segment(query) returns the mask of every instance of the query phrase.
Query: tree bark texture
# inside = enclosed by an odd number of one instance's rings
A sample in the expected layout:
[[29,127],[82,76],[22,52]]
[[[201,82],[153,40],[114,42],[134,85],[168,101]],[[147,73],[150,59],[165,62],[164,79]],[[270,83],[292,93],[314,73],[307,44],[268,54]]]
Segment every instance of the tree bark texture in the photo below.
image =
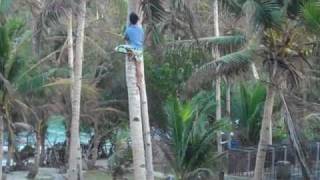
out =
[[[216,97],[216,119],[217,121],[221,120],[222,117],[221,112],[221,78],[222,77],[218,76],[215,83],[216,91],[215,93]],[[214,22],[214,34],[217,38],[218,37],[220,36],[219,25],[219,13],[218,0],[214,0],[213,4]],[[218,152],[221,153],[223,152],[221,141],[222,143],[221,131],[218,131],[217,138],[217,142]],[[218,59],[220,57],[219,50],[218,48],[214,48],[213,51],[213,55],[215,59]]]
[[70,146],[69,161],[68,180],[83,180],[82,169],[82,157],[80,143],[80,127],[79,129],[80,123],[80,114],[81,96],[82,74],[83,51],[84,37],[85,24],[86,8],[86,0],[81,0],[79,6],[79,11],[77,17],[77,25],[78,23],[77,32],[76,45],[75,49],[74,72],[74,83],[72,89],[72,111],[71,130],[70,128],[71,133]]
[[273,85],[268,85],[267,89],[267,93],[266,100],[264,106],[264,111],[262,123],[260,133],[260,137],[256,159],[255,171],[254,174],[254,180],[262,180],[264,175],[264,166],[266,155],[267,150],[269,142],[269,133],[271,126],[270,128],[270,123],[272,120],[273,109],[275,94],[275,89],[271,86]]
[[[4,131],[3,124],[4,124],[3,119],[3,115],[0,115],[0,163],[1,161],[2,162],[3,158],[3,129]],[[2,179],[3,174],[2,167],[2,163],[1,164],[0,173],[0,178]]]
[[144,137],[146,165],[146,170],[147,180],[154,180],[153,167],[153,163],[152,146],[151,133],[150,129],[149,116],[148,107],[147,94],[145,80],[144,66],[144,62],[143,61],[140,63],[141,67],[141,71],[142,77],[141,75],[140,94],[141,99],[142,117],[143,131]]

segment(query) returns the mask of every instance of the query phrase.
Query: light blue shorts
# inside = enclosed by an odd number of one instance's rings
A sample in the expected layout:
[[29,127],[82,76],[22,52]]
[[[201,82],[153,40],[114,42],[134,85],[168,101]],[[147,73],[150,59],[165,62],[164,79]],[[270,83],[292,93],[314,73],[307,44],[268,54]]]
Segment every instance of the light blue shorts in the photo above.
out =
[[138,48],[135,48],[130,45],[120,45],[116,47],[115,50],[117,52],[125,54],[128,54],[130,51],[133,52],[134,55],[136,60],[139,61],[143,61],[143,50]]

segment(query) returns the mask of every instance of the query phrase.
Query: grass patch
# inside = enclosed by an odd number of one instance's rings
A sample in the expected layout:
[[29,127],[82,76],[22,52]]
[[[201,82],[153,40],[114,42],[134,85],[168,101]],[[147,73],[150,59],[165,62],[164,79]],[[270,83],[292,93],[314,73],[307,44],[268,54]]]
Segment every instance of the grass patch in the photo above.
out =
[[112,176],[109,174],[105,172],[99,171],[88,171],[84,173],[84,179],[89,180],[112,180]]

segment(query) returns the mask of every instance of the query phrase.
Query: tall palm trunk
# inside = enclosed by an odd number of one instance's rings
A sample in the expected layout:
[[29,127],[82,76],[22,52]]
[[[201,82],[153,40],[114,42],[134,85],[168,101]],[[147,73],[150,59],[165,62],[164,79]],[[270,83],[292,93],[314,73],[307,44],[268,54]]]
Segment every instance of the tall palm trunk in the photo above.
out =
[[0,160],[1,164],[0,173],[0,178],[1,180],[3,175],[2,168],[3,152],[3,128],[4,130],[3,126],[4,122],[3,124],[3,116],[1,113],[0,118]]
[[[134,177],[135,180],[146,180],[145,155],[143,134],[143,129],[141,115],[141,109],[140,94],[139,89],[137,85],[136,68],[136,63],[132,61],[127,57],[126,60],[126,79],[128,92],[129,108],[130,126],[130,130],[132,142]],[[128,14],[135,11],[138,15],[139,10],[140,0],[128,0]]]
[[[218,76],[215,83],[216,91],[216,119],[218,122],[221,118],[221,78],[222,77]],[[213,4],[214,22],[214,34],[217,38],[218,37],[220,36],[219,25],[219,15],[218,0],[214,0]],[[218,132],[217,138],[217,142],[218,152],[220,153],[223,151],[221,142],[222,142],[221,132],[219,130]],[[215,48],[213,52],[215,53],[213,54],[215,59],[218,59],[220,55],[219,53],[219,49],[217,48]]]
[[[74,92],[74,52],[73,33],[73,13],[72,9],[69,9],[68,12],[67,17],[68,20],[67,25],[67,35],[68,47],[67,45],[68,53],[68,63],[70,71],[70,95],[71,107],[72,105]],[[65,159],[69,159],[70,141],[70,131],[71,127],[72,115],[71,118],[69,125],[67,125],[66,140],[66,144]],[[67,167],[68,169],[68,164]]]
[[153,168],[153,164],[152,145],[151,136],[149,119],[148,106],[147,96],[145,80],[144,71],[144,62],[142,61],[140,65],[141,65],[141,75],[142,73],[140,88],[141,105],[142,111],[142,119],[143,129],[145,149],[146,167],[146,171],[147,179],[150,180],[154,180]]
[[[71,8],[68,12],[67,32],[68,50],[68,63],[70,71],[70,96],[71,106],[73,106],[73,103],[72,103],[74,100],[73,95],[74,97],[74,85],[75,81],[74,78],[74,52],[73,33],[73,12]],[[69,156],[70,148],[70,142],[71,137],[70,137],[72,116],[71,117],[70,122],[68,126],[67,125],[66,142],[66,146],[65,159],[70,158]],[[68,166],[67,164],[67,168],[69,168]],[[73,111],[72,109],[71,112]]]
[[266,100],[264,106],[264,111],[262,123],[260,133],[260,137],[256,159],[256,163],[254,175],[254,180],[261,180],[263,179],[264,169],[264,165],[266,154],[267,147],[269,143],[270,124],[272,120],[273,107],[274,103],[275,93],[275,89],[271,86],[273,85],[268,85],[267,92]]
[[39,168],[40,164],[41,154],[41,145],[42,139],[41,134],[42,136],[41,129],[41,123],[39,123],[38,128],[36,134],[36,150],[35,165],[36,173],[38,173]]
[[74,81],[74,58],[73,41],[73,13],[71,9],[68,12],[67,32],[68,50],[68,63],[70,70],[70,79],[71,83],[70,90],[70,95],[71,103],[73,100],[73,93],[74,87],[73,89]]
[[79,129],[80,123],[80,105],[81,101],[82,67],[83,55],[84,33],[85,27],[86,5],[86,0],[81,0],[79,6],[79,10],[77,20],[78,25],[77,30],[76,47],[75,52],[76,50],[74,65],[74,83],[72,87],[73,88],[72,103],[72,115],[71,126],[70,130],[71,132],[69,160],[69,164],[68,179],[71,180],[83,180],[82,169],[82,157],[80,145],[80,133],[79,135],[80,127]]
[[[70,98],[71,106],[73,106],[73,102],[74,88],[74,52],[73,33],[73,13],[72,9],[70,9],[68,10],[67,19],[67,35],[68,47],[67,45],[68,53],[68,63],[70,71]],[[64,158],[66,159],[68,158],[69,159],[70,158],[69,154],[70,150],[70,134],[71,126],[72,116],[71,114],[70,119],[71,117],[69,125],[67,126],[66,139],[66,149]],[[69,164],[67,164],[67,169],[69,168]],[[73,111],[72,109],[71,112]]]

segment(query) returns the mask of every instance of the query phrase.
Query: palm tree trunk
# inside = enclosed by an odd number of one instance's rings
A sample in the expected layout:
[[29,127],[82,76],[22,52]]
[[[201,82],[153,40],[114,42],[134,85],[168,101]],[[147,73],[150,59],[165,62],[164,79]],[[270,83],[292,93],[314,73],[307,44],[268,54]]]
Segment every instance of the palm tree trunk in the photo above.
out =
[[[222,77],[218,76],[215,83],[216,91],[216,119],[218,122],[221,118],[222,117],[221,112],[221,78]],[[214,34],[217,38],[218,37],[220,36],[219,25],[219,13],[218,4],[218,0],[214,0],[213,4],[214,22]],[[218,133],[217,138],[217,142],[218,152],[220,153],[223,151],[221,142],[222,142],[221,132],[219,130]],[[213,55],[215,59],[218,59],[220,55],[219,53],[219,49],[217,48],[215,48],[213,52],[214,53]]]
[[229,82],[227,82],[226,97],[226,116],[229,118],[231,118],[231,83]]
[[[70,71],[70,98],[71,106],[73,106],[72,102],[73,102],[73,94],[74,87],[73,89],[74,81],[74,57],[73,30],[73,13],[71,9],[69,11],[68,9],[67,20],[67,35],[68,47],[67,45],[68,53],[68,63]],[[66,146],[64,158],[69,160],[70,142],[70,134],[71,128],[72,114],[70,118],[70,123],[66,125],[67,130],[66,135]],[[69,169],[69,164],[66,164],[66,169]]]
[[1,164],[0,173],[0,178],[1,180],[3,175],[2,168],[3,152],[3,128],[4,130],[3,126],[4,122],[3,124],[3,115],[0,115],[0,160]]
[[44,166],[46,164],[44,163],[46,156],[46,152],[45,147],[46,149],[45,144],[45,135],[47,128],[41,128],[41,132],[40,137],[41,138],[40,141],[41,152],[40,159],[40,166]]
[[268,85],[267,92],[266,100],[264,106],[264,111],[262,123],[260,133],[260,137],[256,159],[256,163],[254,175],[254,180],[262,180],[263,178],[264,170],[264,166],[267,148],[268,145],[270,140],[269,141],[270,136],[269,132],[271,127],[270,124],[272,120],[273,109],[275,94],[275,89],[271,86],[273,85]]
[[75,52],[76,50],[74,65],[74,79],[72,101],[72,111],[71,132],[69,160],[69,164],[68,179],[71,180],[83,180],[82,169],[82,157],[80,145],[80,133],[79,135],[80,127],[79,129],[80,123],[80,106],[81,101],[82,67],[83,55],[84,33],[85,27],[86,5],[86,0],[81,0],[79,6],[79,10],[77,20],[78,24],[77,31],[76,47]]
[[73,99],[72,97],[74,93],[73,94],[74,87],[73,89],[74,79],[74,59],[73,42],[73,14],[72,10],[69,10],[68,13],[68,23],[67,32],[68,50],[68,63],[70,70],[70,78],[71,82],[70,91],[70,97],[72,103]]
[[144,180],[146,179],[145,158],[144,144],[143,133],[142,123],[141,116],[141,109],[139,89],[138,90],[137,83],[135,63],[131,61],[126,58],[126,75],[128,92],[129,108],[130,126],[130,130],[132,142],[133,159],[134,169],[134,179]]
[[151,136],[149,119],[148,106],[147,96],[145,80],[144,67],[144,63],[143,60],[140,64],[141,68],[140,68],[142,76],[141,77],[140,91],[142,114],[142,119],[143,129],[145,149],[146,167],[146,171],[147,179],[150,180],[154,180],[153,167],[153,162],[152,147],[152,143]]
[[[74,81],[74,61],[73,36],[73,13],[71,9],[68,12],[67,32],[68,50],[68,63],[70,71],[70,96],[71,106],[72,106],[74,91],[73,93],[74,87],[73,89]],[[65,159],[68,159],[69,157],[70,143],[70,136],[71,124],[70,122],[68,127],[67,125],[66,142],[66,146]],[[72,116],[70,121],[71,122],[72,120]],[[67,169],[69,168],[67,164]]]
[[91,158],[90,163],[89,163],[91,167],[94,167],[98,158],[98,148],[100,143],[101,137],[102,136],[99,136],[98,134],[94,136],[93,142],[93,146],[91,152],[92,157]]
[[35,174],[37,175],[39,170],[40,158],[40,153],[41,155],[40,151],[41,151],[40,149],[41,139],[40,126],[38,129],[38,132],[36,132],[36,147],[35,158],[34,162],[35,166]]
[[[141,78],[140,86],[139,91],[140,89],[141,107],[141,112],[143,129],[144,143],[145,152],[146,168],[146,176],[148,180],[154,180],[153,156],[152,151],[152,142],[150,129],[150,125],[148,107],[147,93],[146,89],[145,78],[144,65],[144,61],[140,62],[142,63],[136,63],[136,66],[141,66],[136,68],[136,70],[140,70]],[[139,16],[140,18],[144,17],[143,14],[145,12],[136,10],[138,11],[135,12],[139,12]],[[142,0],[137,0],[139,1],[135,2],[138,6],[139,8],[141,1]]]
[[[132,144],[133,157],[134,179],[137,180],[146,180],[145,155],[144,144],[143,133],[143,129],[141,115],[141,109],[140,94],[139,89],[137,85],[136,68],[136,63],[132,61],[127,57],[126,60],[126,79],[128,92],[129,108],[130,125],[130,129]],[[138,15],[140,3],[140,0],[128,0],[128,14],[135,11]]]
[[255,63],[252,63],[251,66],[253,73],[254,78],[257,80],[259,80],[260,79],[259,74],[256,67]]
[[38,173],[39,169],[40,159],[40,152],[41,136],[41,122],[37,122],[36,135],[36,144],[35,155],[33,167],[31,168],[27,176],[30,179],[34,179]]
[[11,162],[13,158],[14,154],[14,143],[15,137],[12,127],[10,125],[10,120],[8,120],[8,148],[7,159],[5,171],[8,172],[6,173],[10,172],[11,168]]

